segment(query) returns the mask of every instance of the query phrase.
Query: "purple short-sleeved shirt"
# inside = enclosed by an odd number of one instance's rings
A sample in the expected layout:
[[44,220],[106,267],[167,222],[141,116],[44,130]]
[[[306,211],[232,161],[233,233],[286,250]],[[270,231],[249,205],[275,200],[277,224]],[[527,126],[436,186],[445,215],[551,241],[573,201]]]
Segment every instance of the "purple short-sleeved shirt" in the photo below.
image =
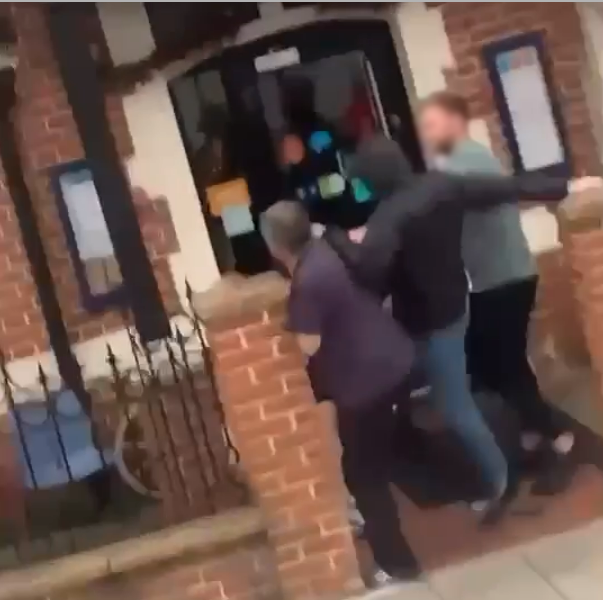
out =
[[378,299],[355,284],[341,260],[325,240],[314,240],[304,252],[293,274],[288,305],[288,328],[295,333],[321,336],[320,349],[309,360],[308,369],[317,400],[330,399],[343,408],[364,408],[397,388],[409,373],[413,359],[413,349],[410,339],[393,318],[382,307]]

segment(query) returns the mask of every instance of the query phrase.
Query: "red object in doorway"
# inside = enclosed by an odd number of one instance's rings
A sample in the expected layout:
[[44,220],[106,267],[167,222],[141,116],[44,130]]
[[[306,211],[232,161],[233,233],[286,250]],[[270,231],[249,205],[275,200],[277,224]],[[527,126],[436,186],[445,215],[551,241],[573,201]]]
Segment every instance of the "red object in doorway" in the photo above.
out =
[[353,98],[349,106],[344,119],[346,131],[347,134],[358,140],[368,136],[374,133],[376,128],[376,123],[373,111],[372,103],[365,85],[358,85],[353,92]]

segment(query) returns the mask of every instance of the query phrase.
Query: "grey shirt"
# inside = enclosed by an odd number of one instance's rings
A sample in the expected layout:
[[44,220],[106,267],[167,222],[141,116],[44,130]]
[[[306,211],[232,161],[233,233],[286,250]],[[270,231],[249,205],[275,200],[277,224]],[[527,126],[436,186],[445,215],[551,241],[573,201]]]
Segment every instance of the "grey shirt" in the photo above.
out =
[[[512,282],[527,278],[536,274],[536,265],[521,226],[520,209],[518,203],[510,203],[486,210],[467,213],[464,220],[462,241],[463,247],[463,258],[473,292],[482,292]],[[458,144],[448,159],[438,165],[441,170],[460,174],[477,173],[499,175],[504,173],[502,166],[488,148],[473,140],[468,139]]]
[[363,409],[371,406],[400,386],[409,373],[413,359],[412,343],[401,327],[383,307],[377,297],[356,285],[340,258],[325,240],[313,240],[305,250],[293,274],[287,310],[288,328],[295,333],[321,336],[320,349],[308,360],[308,371],[317,400],[329,399],[342,409]]

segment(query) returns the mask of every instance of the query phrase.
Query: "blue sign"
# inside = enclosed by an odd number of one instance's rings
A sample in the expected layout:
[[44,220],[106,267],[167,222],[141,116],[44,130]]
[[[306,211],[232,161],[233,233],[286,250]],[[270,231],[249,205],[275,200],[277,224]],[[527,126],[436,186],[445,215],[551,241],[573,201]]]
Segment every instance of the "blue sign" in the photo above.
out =
[[330,133],[326,131],[317,131],[311,134],[308,143],[311,149],[315,152],[319,154],[331,147],[333,143],[333,139]]

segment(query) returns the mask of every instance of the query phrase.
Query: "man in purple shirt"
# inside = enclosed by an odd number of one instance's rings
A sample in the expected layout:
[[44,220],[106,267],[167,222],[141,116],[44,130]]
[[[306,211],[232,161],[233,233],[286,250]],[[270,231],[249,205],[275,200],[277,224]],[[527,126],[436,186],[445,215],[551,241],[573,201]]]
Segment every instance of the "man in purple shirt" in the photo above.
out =
[[410,552],[401,532],[396,505],[389,486],[392,444],[395,425],[392,408],[408,390],[406,382],[413,360],[413,348],[409,337],[383,308],[376,297],[356,285],[341,260],[325,241],[312,238],[311,224],[307,213],[298,202],[280,201],[267,210],[261,217],[262,233],[273,256],[284,265],[291,276],[291,287],[288,305],[288,327],[297,337],[301,348],[308,359],[308,371],[321,414],[328,427],[336,428],[342,451],[342,467],[347,486],[365,520],[364,533],[371,546],[379,569],[375,575],[376,584],[388,583],[395,578],[406,578],[417,571],[416,564],[408,565]]

